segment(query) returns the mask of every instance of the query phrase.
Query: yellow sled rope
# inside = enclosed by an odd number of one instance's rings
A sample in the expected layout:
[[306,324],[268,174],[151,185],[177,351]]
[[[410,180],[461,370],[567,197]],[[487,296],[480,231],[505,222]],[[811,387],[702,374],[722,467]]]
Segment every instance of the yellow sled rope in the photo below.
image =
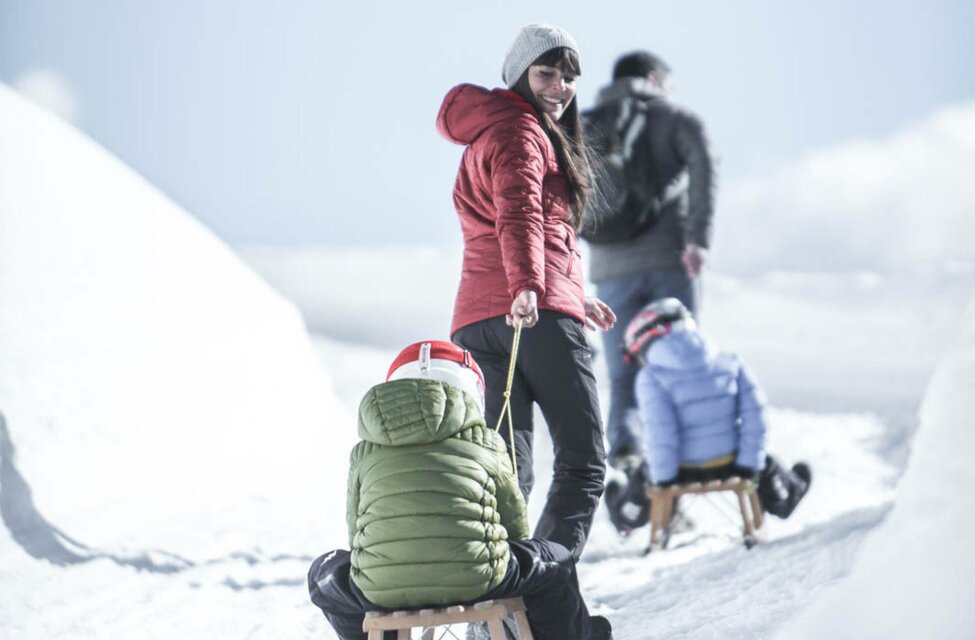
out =
[[509,446],[516,483],[521,484],[518,480],[518,470],[515,451],[513,421],[510,405],[510,397],[513,380],[523,321],[517,318],[514,322],[514,332],[509,367],[504,394],[504,401],[501,412],[494,430],[498,433],[505,415],[507,414],[509,430]]

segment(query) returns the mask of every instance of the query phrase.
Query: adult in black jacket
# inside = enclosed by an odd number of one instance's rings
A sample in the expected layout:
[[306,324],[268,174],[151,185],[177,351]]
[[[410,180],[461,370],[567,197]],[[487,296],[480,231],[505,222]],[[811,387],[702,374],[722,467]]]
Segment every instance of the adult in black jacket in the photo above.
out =
[[602,89],[596,99],[599,106],[612,101],[639,100],[647,104],[647,122],[632,152],[649,154],[647,180],[663,203],[658,221],[641,235],[619,242],[591,245],[590,280],[597,286],[597,295],[614,309],[618,319],[615,328],[604,333],[604,345],[611,381],[611,397],[607,430],[610,463],[626,471],[631,463],[639,464],[642,448],[633,387],[637,368],[623,361],[621,347],[624,329],[642,307],[655,299],[676,297],[696,316],[699,309],[700,275],[706,259],[711,235],[715,187],[714,167],[703,124],[697,116],[669,101],[671,69],[660,57],[641,51],[622,56],[615,65],[612,83]]

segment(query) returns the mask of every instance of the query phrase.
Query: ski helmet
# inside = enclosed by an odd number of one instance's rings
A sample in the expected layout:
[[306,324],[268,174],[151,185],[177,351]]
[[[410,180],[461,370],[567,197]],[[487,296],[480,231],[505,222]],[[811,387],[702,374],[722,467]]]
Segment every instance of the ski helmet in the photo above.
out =
[[676,329],[686,328],[688,322],[693,322],[690,313],[682,303],[676,298],[663,298],[647,304],[634,318],[626,328],[623,347],[624,358],[627,362],[636,361],[642,361],[642,357],[653,341]]
[[430,379],[447,383],[468,393],[475,399],[482,413],[484,409],[484,378],[480,369],[468,351],[452,343],[444,341],[422,341],[410,345],[403,349],[393,361],[389,368],[386,379],[388,381],[411,378]]

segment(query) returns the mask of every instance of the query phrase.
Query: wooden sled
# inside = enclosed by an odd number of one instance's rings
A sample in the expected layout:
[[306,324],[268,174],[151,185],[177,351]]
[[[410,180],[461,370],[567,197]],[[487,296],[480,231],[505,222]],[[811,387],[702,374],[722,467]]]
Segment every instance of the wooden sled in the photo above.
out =
[[397,640],[409,640],[413,628],[422,628],[421,640],[433,640],[437,627],[459,623],[487,622],[492,640],[505,640],[503,621],[508,614],[513,616],[518,632],[519,640],[534,640],[527,621],[525,606],[522,597],[497,600],[488,600],[468,606],[458,605],[440,609],[403,610],[385,613],[381,612],[368,612],[363,623],[363,630],[368,632],[368,640],[382,640],[384,631],[391,630],[397,631]]
[[677,498],[686,494],[701,494],[730,491],[736,494],[743,522],[743,540],[746,548],[752,548],[759,540],[757,534],[763,523],[763,513],[753,484],[738,477],[732,477],[725,480],[717,480],[706,483],[695,483],[683,485],[663,486],[651,485],[647,490],[647,494],[651,501],[650,527],[650,544],[646,553],[666,548],[669,541],[673,505]]

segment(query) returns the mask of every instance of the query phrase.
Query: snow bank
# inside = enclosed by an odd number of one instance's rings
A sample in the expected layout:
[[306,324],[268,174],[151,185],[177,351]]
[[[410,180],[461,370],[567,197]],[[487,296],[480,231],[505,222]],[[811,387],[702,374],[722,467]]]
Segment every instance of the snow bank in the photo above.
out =
[[851,576],[804,613],[781,638],[832,638],[844,637],[896,639],[969,637],[975,624],[975,613],[970,604],[975,601],[975,547],[968,538],[975,529],[975,515],[971,508],[970,488],[975,485],[975,430],[971,429],[975,406],[975,302],[969,308],[961,340],[956,349],[941,362],[928,387],[921,410],[921,424],[913,443],[910,462],[899,486],[897,501],[887,521],[868,541]]
[[[138,176],[74,129],[0,86],[0,359],[0,450],[2,458],[0,565],[8,569],[23,560],[17,579],[29,581],[38,560],[71,564],[98,556],[121,560],[126,553],[95,553],[94,549],[161,549],[184,560],[254,548],[269,540],[289,540],[295,527],[321,527],[322,514],[310,510],[288,523],[281,511],[286,497],[316,495],[321,505],[330,492],[341,506],[345,491],[328,486],[320,465],[345,464],[352,420],[333,397],[330,383],[311,347],[299,313],[259,279],[219,240]],[[326,436],[337,421],[349,434],[332,453]],[[146,555],[139,568],[169,566]]]

